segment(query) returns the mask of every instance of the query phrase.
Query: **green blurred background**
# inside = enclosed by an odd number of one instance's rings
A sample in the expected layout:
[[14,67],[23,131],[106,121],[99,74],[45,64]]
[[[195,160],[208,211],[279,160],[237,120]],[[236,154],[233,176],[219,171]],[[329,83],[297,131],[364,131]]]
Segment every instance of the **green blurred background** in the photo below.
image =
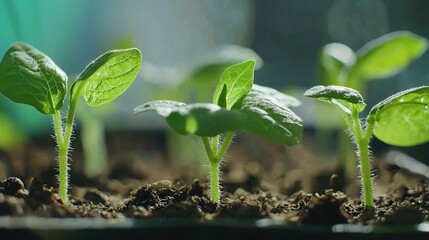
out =
[[[255,82],[289,92],[293,89],[297,89],[295,96],[299,98],[303,90],[318,83],[317,60],[320,48],[329,42],[341,42],[356,50],[369,41],[394,30],[408,30],[429,39],[429,1],[421,0],[271,0],[262,1],[242,0],[125,0],[121,1],[105,0],[88,1],[84,0],[1,0],[0,5],[0,50],[2,54],[16,41],[28,42],[51,57],[69,76],[70,83],[90,61],[109,49],[134,46],[139,48],[143,55],[143,66],[139,77],[128,91],[105,113],[107,129],[157,128],[164,125],[161,119],[152,120],[134,116],[132,109],[146,101],[163,97],[166,93],[156,94],[158,90],[170,86],[172,90],[198,63],[218,53],[224,46],[235,45],[252,49],[263,59],[263,66],[255,74]],[[370,105],[399,90],[429,83],[428,58],[426,54],[410,65],[407,70],[393,77],[368,83],[367,101]],[[51,117],[38,114],[33,108],[13,103],[0,96],[0,113],[9,117],[17,136],[21,134],[31,136],[51,133]],[[303,106],[295,111],[303,117],[306,125],[311,127],[313,115]],[[1,126],[3,133],[9,124],[5,123]]]

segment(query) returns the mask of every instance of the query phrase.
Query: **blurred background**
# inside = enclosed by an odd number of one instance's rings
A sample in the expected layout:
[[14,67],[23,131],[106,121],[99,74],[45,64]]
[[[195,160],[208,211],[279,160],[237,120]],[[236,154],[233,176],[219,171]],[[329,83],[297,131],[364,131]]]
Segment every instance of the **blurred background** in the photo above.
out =
[[[90,61],[110,49],[135,46],[142,51],[144,62],[140,76],[126,93],[115,103],[116,107],[109,112],[107,126],[117,128],[140,127],[152,127],[153,121],[145,121],[131,113],[134,107],[152,98],[154,84],[161,88],[165,85],[175,85],[182,80],[189,70],[204,59],[216,54],[226,45],[234,45],[252,49],[263,61],[263,66],[256,73],[254,82],[282,90],[296,88],[304,89],[319,83],[317,68],[318,55],[322,46],[331,42],[340,42],[356,50],[367,42],[384,34],[397,30],[408,30],[424,37],[429,37],[429,23],[426,14],[429,9],[429,2],[422,0],[403,1],[399,0],[286,0],[253,1],[249,0],[187,0],[183,1],[153,0],[102,1],[68,0],[59,2],[52,0],[2,0],[0,4],[0,50],[2,54],[16,41],[28,42],[51,57],[69,76],[70,83]],[[428,83],[429,77],[426,64],[428,57],[424,56],[411,64],[407,70],[391,78],[370,82],[367,102],[374,103],[399,90]],[[1,96],[1,110],[12,116],[14,120],[26,134],[39,134],[50,130],[50,118],[38,114],[33,108],[10,103]],[[312,120],[303,115],[305,121],[310,124]],[[125,116],[128,122],[125,126],[122,121]]]
[[[337,42],[347,45],[355,51],[369,41],[387,33],[398,30],[407,30],[429,39],[429,0],[268,0],[264,1],[244,0],[185,0],[181,1],[163,0],[126,0],[122,1],[106,0],[87,1],[83,0],[1,0],[0,5],[0,54],[4,53],[15,41],[27,42],[50,56],[69,76],[69,85],[88,63],[106,51],[115,48],[138,47],[143,55],[143,64],[139,77],[123,95],[110,105],[94,111],[83,107],[77,113],[78,121],[86,122],[84,118],[100,120],[107,130],[159,129],[165,126],[162,119],[154,115],[133,115],[133,108],[149,100],[165,98],[184,101],[211,101],[211,89],[199,97],[184,88],[182,83],[195,76],[196,69],[200,69],[203,64],[221,61],[233,62],[250,57],[257,59],[259,68],[255,74],[255,83],[272,87],[303,100],[303,106],[293,110],[303,118],[305,126],[311,128],[316,116],[307,110],[310,102],[301,97],[304,90],[321,82],[317,67],[320,49],[328,43]],[[16,104],[0,95],[1,133],[1,147],[6,148],[25,138],[52,134],[51,117],[41,115],[32,107]],[[413,62],[405,71],[392,77],[368,83],[366,100],[371,105],[400,90],[429,83],[428,53]],[[8,131],[14,139],[5,139]],[[86,125],[77,123],[78,129]]]

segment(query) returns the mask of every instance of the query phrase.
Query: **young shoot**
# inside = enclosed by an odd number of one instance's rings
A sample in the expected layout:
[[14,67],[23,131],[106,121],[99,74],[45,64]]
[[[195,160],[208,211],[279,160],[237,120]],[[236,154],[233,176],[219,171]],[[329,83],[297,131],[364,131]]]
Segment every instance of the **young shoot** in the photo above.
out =
[[[67,75],[55,64],[53,60],[35,48],[25,43],[16,43],[6,52],[0,65],[0,92],[14,102],[26,104],[35,107],[41,114],[52,115],[56,141],[58,146],[59,194],[64,203],[68,203],[68,156],[73,128],[73,123],[76,105],[79,97],[83,96],[89,106],[95,107],[114,100],[124,92],[134,80],[141,65],[141,53],[137,48],[109,51],[100,56],[86,67],[68,90],[67,83]],[[63,106],[68,91],[70,100],[66,118],[64,123],[61,110]]]
[[363,125],[359,117],[359,113],[363,111],[366,105],[362,96],[358,91],[347,87],[330,85],[332,86],[316,86],[306,91],[304,95],[308,97],[315,98],[321,101],[330,103],[335,105],[341,109],[354,143],[356,144],[358,157],[360,161],[360,172],[362,184],[363,204],[368,208],[373,208],[373,191],[371,173],[371,168],[369,146],[372,134],[385,143],[397,146],[412,146],[429,141],[429,99],[429,86],[424,86],[403,91],[391,96],[377,104],[372,108]]
[[[322,85],[339,85],[355,89],[365,96],[366,89],[371,82],[378,79],[383,79],[391,77],[407,69],[410,64],[424,54],[428,47],[428,43],[427,39],[408,31],[396,31],[384,35],[367,43],[355,52],[349,46],[339,43],[330,43],[326,45],[321,49],[319,57],[319,66],[320,80]],[[316,109],[319,121],[316,123],[317,135],[321,146],[325,143],[323,135],[329,134],[331,129],[337,129],[345,126],[336,121],[332,121],[332,112],[322,106],[317,106]],[[348,135],[341,133],[339,141],[342,163],[345,175],[352,178],[355,173],[355,166],[353,159],[352,145],[347,142]]]
[[302,120],[288,108],[300,105],[298,100],[273,89],[253,84],[255,61],[251,60],[227,68],[221,76],[214,94],[213,103],[201,103],[187,104],[179,102],[163,100],[149,102],[134,109],[136,113],[151,111],[155,111],[164,118],[169,126],[175,131],[183,135],[193,134],[201,137],[210,165],[210,190],[212,201],[216,203],[220,202],[219,173],[219,167],[236,131],[244,131],[252,133],[271,141],[290,146],[298,143],[303,129]]

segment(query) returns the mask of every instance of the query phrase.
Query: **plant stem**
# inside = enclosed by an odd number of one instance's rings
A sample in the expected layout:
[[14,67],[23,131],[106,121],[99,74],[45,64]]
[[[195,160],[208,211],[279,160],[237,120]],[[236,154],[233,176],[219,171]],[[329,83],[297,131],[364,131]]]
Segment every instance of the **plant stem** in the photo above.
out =
[[214,203],[219,203],[220,190],[219,185],[219,167],[220,163],[224,156],[232,140],[234,132],[227,132],[219,148],[219,136],[213,137],[211,140],[207,137],[203,137],[201,138],[208,158],[210,163],[210,188],[211,198]]
[[63,128],[62,124],[61,115],[60,111],[56,111],[53,115],[53,121],[54,127],[55,137],[57,141],[57,143],[63,141]]
[[64,143],[67,148],[67,153],[68,151],[71,140],[71,137],[73,128],[73,124],[75,111],[77,100],[78,99],[72,99],[70,102],[66,124],[65,128],[64,139]]
[[211,139],[211,148],[213,153],[216,153],[218,149],[219,141],[219,135],[216,136],[212,138]]
[[219,198],[220,193],[219,182],[219,163],[210,162],[210,190],[212,201],[216,203],[219,203],[220,199]]
[[368,147],[369,143],[369,140],[365,139],[360,139],[362,140],[358,140],[358,148],[360,160],[361,169],[362,186],[364,198],[364,205],[367,207],[373,207],[373,192],[371,174],[371,166],[369,156],[369,151]]
[[353,110],[351,118],[352,123],[351,128],[356,141],[360,163],[360,171],[362,182],[362,188],[364,204],[366,207],[373,208],[373,192],[371,174],[371,167],[369,155],[369,145],[370,139],[372,135],[372,130],[373,126],[372,123],[368,123],[364,132],[357,112]]
[[225,136],[221,145],[216,154],[216,158],[220,161],[222,160],[232,140],[234,133],[232,132],[227,132]]
[[214,161],[215,157],[215,155],[210,145],[210,141],[208,137],[201,137],[205,150],[206,153],[209,161],[210,161],[210,163]]
[[65,145],[64,146],[63,129],[60,111],[56,111],[53,116],[54,128],[56,138],[58,147],[59,156],[58,156],[59,182],[59,194],[61,199],[66,203],[68,202],[67,190],[68,188],[68,183],[67,160],[67,149]]
[[58,146],[58,155],[59,183],[59,194],[64,203],[68,203],[68,194],[67,196],[68,188],[68,182],[69,178],[68,173],[68,155],[73,127],[73,123],[74,115],[76,104],[76,99],[71,101],[69,109],[66,123],[64,132],[60,111],[56,111],[53,116],[54,128],[56,138]]

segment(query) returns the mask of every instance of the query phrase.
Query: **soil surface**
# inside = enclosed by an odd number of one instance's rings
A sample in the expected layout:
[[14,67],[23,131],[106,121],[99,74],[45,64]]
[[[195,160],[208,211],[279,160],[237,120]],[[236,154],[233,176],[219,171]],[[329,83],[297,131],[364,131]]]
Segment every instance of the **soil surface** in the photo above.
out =
[[[109,149],[121,149],[115,153],[109,153],[109,171],[97,178],[89,179],[79,172],[79,163],[75,163],[77,170],[71,172],[70,204],[66,204],[60,199],[55,184],[55,171],[52,167],[52,158],[55,159],[55,152],[51,150],[44,154],[43,146],[37,145],[25,146],[27,153],[19,155],[37,159],[31,161],[40,163],[46,171],[30,172],[34,175],[19,177],[5,177],[0,182],[0,216],[34,216],[64,218],[103,218],[107,219],[122,218],[191,218],[203,221],[211,221],[224,218],[255,219],[269,218],[294,223],[329,225],[344,223],[363,224],[416,224],[429,219],[429,183],[427,179],[390,165],[381,160],[374,161],[374,166],[377,171],[375,209],[365,209],[359,197],[359,186],[356,182],[346,183],[341,170],[333,159],[333,164],[314,164],[313,158],[321,158],[309,144],[305,147],[287,148],[253,139],[249,142],[238,144],[230,149],[230,158],[235,158],[223,164],[222,195],[220,204],[213,203],[210,199],[207,181],[199,171],[188,167],[196,162],[179,166],[170,161],[156,160],[171,157],[162,146],[148,145],[146,141],[138,140],[141,136],[124,136],[127,140],[115,137],[114,144],[118,142],[125,144],[122,148],[110,146]],[[13,164],[7,161],[3,168],[9,167],[5,172],[20,173],[17,169],[21,169],[16,153],[6,152],[8,159],[18,161]],[[138,151],[151,153],[142,157],[141,152],[135,151],[143,146],[151,146]],[[254,144],[259,147],[257,152],[252,152]],[[72,154],[78,158],[82,155],[78,152]],[[155,159],[149,162],[145,158]]]
[[407,188],[399,189],[385,196],[376,198],[374,211],[365,210],[360,200],[348,198],[343,192],[327,189],[324,194],[314,194],[301,191],[289,195],[275,194],[260,189],[254,192],[248,192],[241,188],[232,193],[224,192],[221,204],[214,204],[207,194],[207,186],[196,180],[189,185],[178,182],[174,183],[164,180],[140,186],[125,197],[116,196],[93,188],[80,188],[75,191],[76,195],[72,195],[69,204],[63,204],[55,188],[48,188],[35,178],[27,190],[20,179],[12,177],[0,182],[0,215],[19,216],[33,216],[65,218],[100,217],[107,219],[120,218],[194,218],[203,221],[209,221],[222,218],[257,219],[268,218],[296,223],[327,225],[346,223],[352,223],[371,224],[375,223],[388,224],[417,224],[428,218],[429,187],[426,183],[413,188]]

